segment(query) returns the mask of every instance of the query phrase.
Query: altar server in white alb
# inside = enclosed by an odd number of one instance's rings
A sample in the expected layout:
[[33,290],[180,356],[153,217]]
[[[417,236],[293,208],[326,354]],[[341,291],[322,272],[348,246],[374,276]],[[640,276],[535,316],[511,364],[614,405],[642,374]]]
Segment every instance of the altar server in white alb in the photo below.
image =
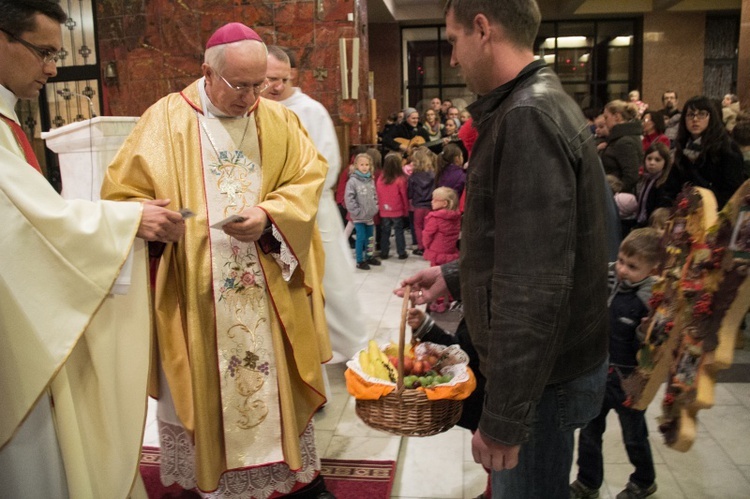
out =
[[325,295],[325,312],[333,353],[332,363],[343,362],[351,358],[366,345],[369,336],[366,332],[360,305],[356,297],[354,273],[354,261],[344,233],[340,215],[334,197],[335,190],[341,166],[341,153],[333,122],[326,108],[319,102],[307,95],[298,87],[292,86],[297,73],[288,51],[278,46],[268,46],[268,61],[267,76],[269,85],[264,93],[264,97],[277,101],[293,111],[299,118],[319,152],[326,158],[329,167],[319,205],[317,219],[326,256],[323,283]]

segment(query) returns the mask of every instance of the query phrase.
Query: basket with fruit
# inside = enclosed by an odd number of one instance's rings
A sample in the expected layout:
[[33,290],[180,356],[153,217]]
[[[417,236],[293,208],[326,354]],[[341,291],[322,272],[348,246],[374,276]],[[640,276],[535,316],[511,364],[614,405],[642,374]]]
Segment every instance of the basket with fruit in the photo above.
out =
[[405,347],[405,331],[409,294],[407,288],[402,309],[402,318],[398,345],[391,343],[382,348],[372,339],[366,348],[347,363],[346,379],[349,392],[356,398],[356,414],[367,424],[376,429],[403,436],[428,436],[443,432],[454,426],[461,416],[463,400],[471,394],[476,384],[474,376],[468,365],[468,356],[456,345],[446,346],[425,342],[413,347]]

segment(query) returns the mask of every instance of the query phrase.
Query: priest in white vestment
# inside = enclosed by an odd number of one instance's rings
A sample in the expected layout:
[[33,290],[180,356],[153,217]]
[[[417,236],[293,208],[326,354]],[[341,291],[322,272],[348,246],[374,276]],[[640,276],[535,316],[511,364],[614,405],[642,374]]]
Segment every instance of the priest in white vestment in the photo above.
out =
[[326,301],[325,311],[333,353],[332,363],[347,361],[366,345],[371,336],[367,331],[359,300],[356,295],[354,258],[344,233],[342,221],[334,197],[341,166],[341,154],[336,133],[332,119],[324,106],[304,93],[300,88],[293,86],[294,73],[291,61],[285,50],[277,46],[269,46],[267,77],[270,83],[263,96],[281,103],[296,113],[317,149],[328,161],[329,167],[320,200],[317,219],[325,251],[325,272],[323,280]]
[[116,298],[109,293],[133,248],[136,235],[151,240],[176,241],[182,236],[183,222],[179,214],[160,207],[168,202],[130,203],[64,201],[41,174],[41,167],[14,111],[18,99],[35,99],[48,78],[55,75],[61,40],[60,24],[67,17],[55,1],[42,1],[34,3],[0,0],[0,151],[0,217],[4,225],[0,245],[0,449],[0,496],[19,498],[58,498],[145,497],[138,467],[146,407],[146,385],[149,357],[149,312],[147,296],[141,284],[146,282],[145,252],[137,249],[130,278],[135,291]]

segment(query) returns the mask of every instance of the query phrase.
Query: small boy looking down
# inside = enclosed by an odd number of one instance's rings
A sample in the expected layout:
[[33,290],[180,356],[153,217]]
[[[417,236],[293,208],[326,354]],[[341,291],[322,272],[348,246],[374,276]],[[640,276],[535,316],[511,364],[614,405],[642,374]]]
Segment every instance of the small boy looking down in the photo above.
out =
[[609,265],[609,286],[610,292],[608,300],[610,323],[609,369],[605,394],[600,414],[580,431],[578,446],[578,477],[570,486],[571,498],[591,499],[598,498],[604,476],[602,448],[602,436],[605,430],[607,413],[614,409],[618,416],[628,457],[635,470],[630,476],[626,487],[617,495],[617,499],[643,498],[651,495],[656,491],[655,472],[644,411],[631,409],[621,385],[621,380],[630,375],[637,366],[636,356],[643,338],[638,339],[637,328],[649,312],[648,303],[655,278],[655,273],[662,258],[661,237],[659,232],[651,227],[631,231],[620,245],[617,261]]

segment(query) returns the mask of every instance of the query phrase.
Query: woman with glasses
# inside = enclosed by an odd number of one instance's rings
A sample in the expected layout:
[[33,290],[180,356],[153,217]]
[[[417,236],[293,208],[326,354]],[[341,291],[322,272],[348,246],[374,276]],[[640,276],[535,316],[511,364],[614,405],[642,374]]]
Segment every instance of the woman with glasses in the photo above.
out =
[[743,167],[743,156],[737,145],[732,141],[725,128],[719,111],[708,97],[697,96],[688,100],[684,105],[675,144],[674,164],[664,188],[666,196],[674,201],[685,183],[711,190],[715,196],[720,210],[746,178]]

